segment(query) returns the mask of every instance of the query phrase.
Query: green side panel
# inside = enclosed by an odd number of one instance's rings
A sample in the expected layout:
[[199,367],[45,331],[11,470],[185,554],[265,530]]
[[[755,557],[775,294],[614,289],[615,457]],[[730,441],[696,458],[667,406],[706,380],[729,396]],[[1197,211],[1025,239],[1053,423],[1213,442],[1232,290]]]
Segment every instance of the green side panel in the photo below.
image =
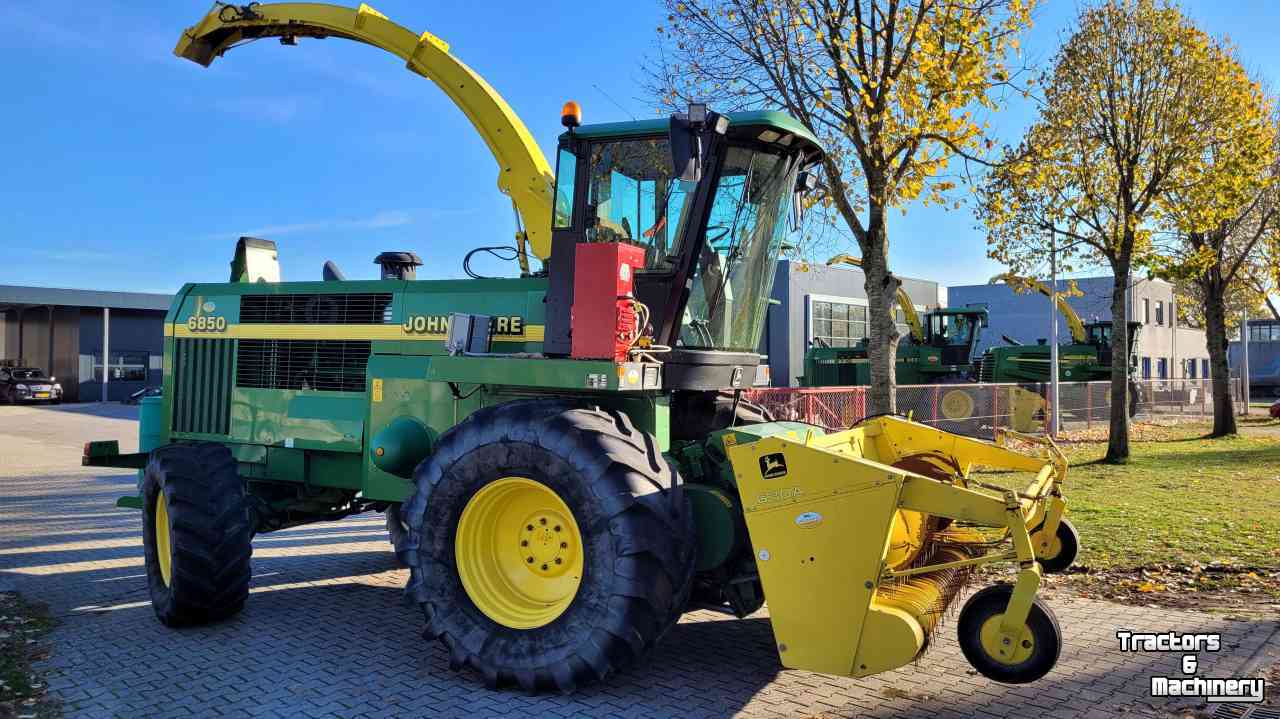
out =
[[[993,359],[994,370],[991,382],[1048,382],[1050,373],[1050,347],[1046,345],[996,346],[988,351]],[[1086,381],[1109,378],[1109,369],[1098,364],[1097,349],[1086,344],[1065,344],[1059,346],[1059,381]]]
[[428,381],[481,384],[585,391],[592,390],[619,390],[618,367],[611,361],[484,356],[437,356],[432,358],[425,377]]
[[[426,426],[428,432],[438,437],[482,405],[485,393],[477,391],[464,399],[455,399],[446,383],[424,381],[432,366],[440,357],[383,355],[374,355],[367,366],[371,389],[365,396],[368,403],[368,420],[371,437],[402,417],[414,418]],[[363,497],[374,500],[402,501],[413,489],[410,481],[380,468],[373,462],[371,442],[363,456],[363,471],[366,478],[363,488]],[[374,381],[382,384],[380,401],[373,389]],[[460,394],[465,396],[476,387],[460,387]]]
[[230,441],[302,449],[311,449],[357,453],[362,451],[365,410],[365,397],[364,393],[238,388],[232,392]]

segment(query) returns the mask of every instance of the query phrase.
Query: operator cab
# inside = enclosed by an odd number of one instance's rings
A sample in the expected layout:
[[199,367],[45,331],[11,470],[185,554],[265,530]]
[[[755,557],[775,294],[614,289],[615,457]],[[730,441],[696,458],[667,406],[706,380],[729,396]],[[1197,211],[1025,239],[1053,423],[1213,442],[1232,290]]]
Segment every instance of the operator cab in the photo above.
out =
[[[806,169],[822,157],[816,138],[792,118],[775,112],[717,114],[697,105],[669,119],[576,127],[571,121],[558,146],[544,352],[565,355],[570,349],[574,248],[581,243],[622,243],[644,248],[644,267],[635,269],[635,296],[648,310],[653,344],[663,348],[668,378],[686,386],[737,386],[715,368],[754,367],[779,254],[801,190],[809,185]],[[737,378],[742,386],[751,386],[751,376]]]
[[955,366],[973,363],[973,356],[982,328],[988,326],[988,310],[969,308],[944,308],[931,311],[926,317],[926,344],[940,349],[942,365]]
[[[1112,348],[1113,326],[1112,322],[1108,320],[1092,322],[1085,325],[1086,342],[1097,349],[1100,364],[1109,367],[1112,363],[1113,353]],[[1128,326],[1128,337],[1127,350],[1130,357],[1131,369],[1137,364],[1134,349],[1138,336],[1141,332],[1142,322],[1129,321]]]

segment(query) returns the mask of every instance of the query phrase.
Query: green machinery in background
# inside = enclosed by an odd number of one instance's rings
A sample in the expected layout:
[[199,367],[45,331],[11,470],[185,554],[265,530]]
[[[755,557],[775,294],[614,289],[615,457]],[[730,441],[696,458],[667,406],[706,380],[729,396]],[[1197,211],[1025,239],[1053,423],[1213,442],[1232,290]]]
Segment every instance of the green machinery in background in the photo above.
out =
[[[1079,295],[1079,290],[1056,293],[1056,307],[1066,322],[1072,341],[1058,345],[1059,382],[1089,382],[1110,380],[1114,360],[1111,342],[1113,327],[1110,320],[1084,323],[1067,301],[1068,296]],[[988,348],[978,362],[977,376],[981,382],[1013,383],[1048,383],[1050,379],[1051,350],[1047,338],[1034,345],[1020,344],[1005,336],[1006,344]],[[1130,377],[1129,414],[1134,416],[1140,403],[1140,386],[1133,380],[1137,369],[1133,359],[1133,349],[1141,329],[1141,323],[1129,322],[1128,351],[1123,361],[1127,362]],[[991,283],[1004,282],[1017,292],[1037,291],[1051,298],[1055,295],[1046,285],[1035,279],[1005,273],[992,278]]]
[[[114,440],[86,444],[85,465],[142,468],[138,491],[118,503],[141,509],[147,583],[156,616],[169,627],[208,623],[237,613],[248,599],[253,535],[369,511],[385,511],[396,555],[408,569],[406,594],[426,618],[425,636],[445,644],[454,668],[470,668],[489,685],[570,691],[634,664],[691,608],[743,617],[768,604],[783,666],[861,677],[916,661],[974,566],[999,562],[1013,566],[1012,582],[978,591],[959,614],[959,645],[979,672],[1002,682],[1031,682],[1051,670],[1062,640],[1051,609],[1035,596],[1043,573],[1065,570],[1075,556],[1079,538],[1063,515],[1066,461],[1049,441],[1032,456],[886,416],[831,435],[808,425],[774,421],[739,396],[752,382],[774,268],[794,209],[824,151],[802,124],[773,111],[719,115],[702,104],[664,120],[581,126],[575,103],[564,106],[555,174],[507,104],[430,33],[413,34],[367,7],[256,3],[241,7],[220,4],[182,36],[176,53],[204,64],[253,38],[346,37],[389,50],[444,88],[484,136],[503,170],[499,182],[527,224],[515,238],[520,277],[417,281],[414,253],[383,252],[380,280],[354,282],[326,263],[323,281],[283,282],[273,242],[241,238],[228,282],[183,285],[165,319],[163,398],[146,408],[143,452],[121,455]],[[1016,493],[969,480],[977,465],[1030,473],[1032,481]]]
[[[972,381],[974,351],[982,329],[988,324],[987,311],[980,308],[937,308],[927,311],[922,322],[910,297],[900,286],[896,296],[897,307],[909,329],[909,335],[899,342],[895,370],[897,383],[901,385],[938,384]],[[835,347],[816,344],[806,350],[803,376],[799,378],[802,387],[863,386],[870,384],[869,347],[867,338],[850,339],[853,344],[847,347]],[[827,265],[846,264],[861,267],[861,260],[842,253],[828,261]]]
[[[998,397],[990,389],[976,386],[975,350],[983,329],[988,325],[988,312],[984,307],[932,308],[921,319],[906,291],[899,286],[896,297],[898,309],[909,329],[909,335],[901,339],[896,350],[895,379],[898,386],[929,385],[953,385],[926,396],[899,392],[899,410],[929,421],[944,429],[970,435],[989,435],[995,424],[994,415],[1001,405],[1014,417],[1013,426],[1020,431],[1036,430],[1038,404],[1030,394],[1019,388],[1012,388]],[[804,371],[799,383],[805,387],[847,387],[866,386],[871,383],[868,338],[859,338],[849,347],[812,346],[806,349]],[[842,254],[828,261],[828,266],[839,264],[861,265],[861,259]]]

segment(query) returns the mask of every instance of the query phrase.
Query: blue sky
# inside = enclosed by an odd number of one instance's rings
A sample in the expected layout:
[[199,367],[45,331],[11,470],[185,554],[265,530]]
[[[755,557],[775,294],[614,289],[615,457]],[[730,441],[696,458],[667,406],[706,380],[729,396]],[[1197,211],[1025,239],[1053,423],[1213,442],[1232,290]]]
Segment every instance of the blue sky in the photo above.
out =
[[[0,283],[171,292],[185,281],[224,281],[236,237],[247,233],[278,241],[285,280],[319,280],[322,261],[334,258],[352,279],[376,276],[372,259],[382,250],[412,249],[426,260],[419,277],[460,277],[462,255],[469,247],[509,243],[514,227],[509,201],[496,190],[497,165],[463,116],[435,87],[383,52],[343,40],[309,41],[287,48],[268,40],[237,49],[207,70],[170,54],[181,31],[209,10],[207,2],[99,0],[95,2],[0,0],[0,58],[6,98],[0,118],[4,162],[0,169]],[[482,74],[520,114],[550,159],[559,127],[559,108],[566,98],[582,102],[586,122],[623,120],[655,113],[640,87],[640,61],[652,48],[662,11],[647,0],[595,4],[382,0],[371,4],[392,19],[414,30],[428,30],[449,42],[455,55]],[[985,239],[968,210],[912,207],[891,219],[892,263],[897,273],[953,284],[981,283],[1001,268],[985,259]],[[1273,38],[1280,7],[1265,3],[1200,1],[1183,5],[1210,33],[1231,35],[1252,70],[1274,87],[1280,53]],[[1030,60],[1047,61],[1075,15],[1076,3],[1049,0],[1024,44]],[[1014,140],[1032,117],[1030,108],[1017,104],[992,120],[1002,139]],[[496,272],[506,266],[476,264]]]

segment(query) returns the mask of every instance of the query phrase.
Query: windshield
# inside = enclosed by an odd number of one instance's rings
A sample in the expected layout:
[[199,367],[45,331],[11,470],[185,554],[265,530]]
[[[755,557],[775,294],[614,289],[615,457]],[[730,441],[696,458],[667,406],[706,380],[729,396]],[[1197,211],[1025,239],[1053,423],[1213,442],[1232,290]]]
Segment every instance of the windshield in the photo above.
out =
[[24,369],[21,368],[12,370],[12,376],[16,379],[38,379],[44,376],[42,371],[38,369]]
[[705,233],[706,241],[695,268],[689,301],[683,317],[679,345],[686,347],[755,351],[759,341],[775,271],[775,265],[786,231],[786,221],[799,163],[791,157],[739,147],[731,147],[728,151],[717,183]]
[[935,344],[952,345],[968,345],[975,325],[972,317],[959,314],[934,314],[930,316],[931,326],[931,333]]
[[591,150],[586,236],[587,242],[611,242],[624,241],[646,247],[646,269],[668,269],[680,249],[677,245],[687,208],[686,201],[696,184],[680,182],[673,174],[668,140],[663,138],[613,141],[593,144]]

